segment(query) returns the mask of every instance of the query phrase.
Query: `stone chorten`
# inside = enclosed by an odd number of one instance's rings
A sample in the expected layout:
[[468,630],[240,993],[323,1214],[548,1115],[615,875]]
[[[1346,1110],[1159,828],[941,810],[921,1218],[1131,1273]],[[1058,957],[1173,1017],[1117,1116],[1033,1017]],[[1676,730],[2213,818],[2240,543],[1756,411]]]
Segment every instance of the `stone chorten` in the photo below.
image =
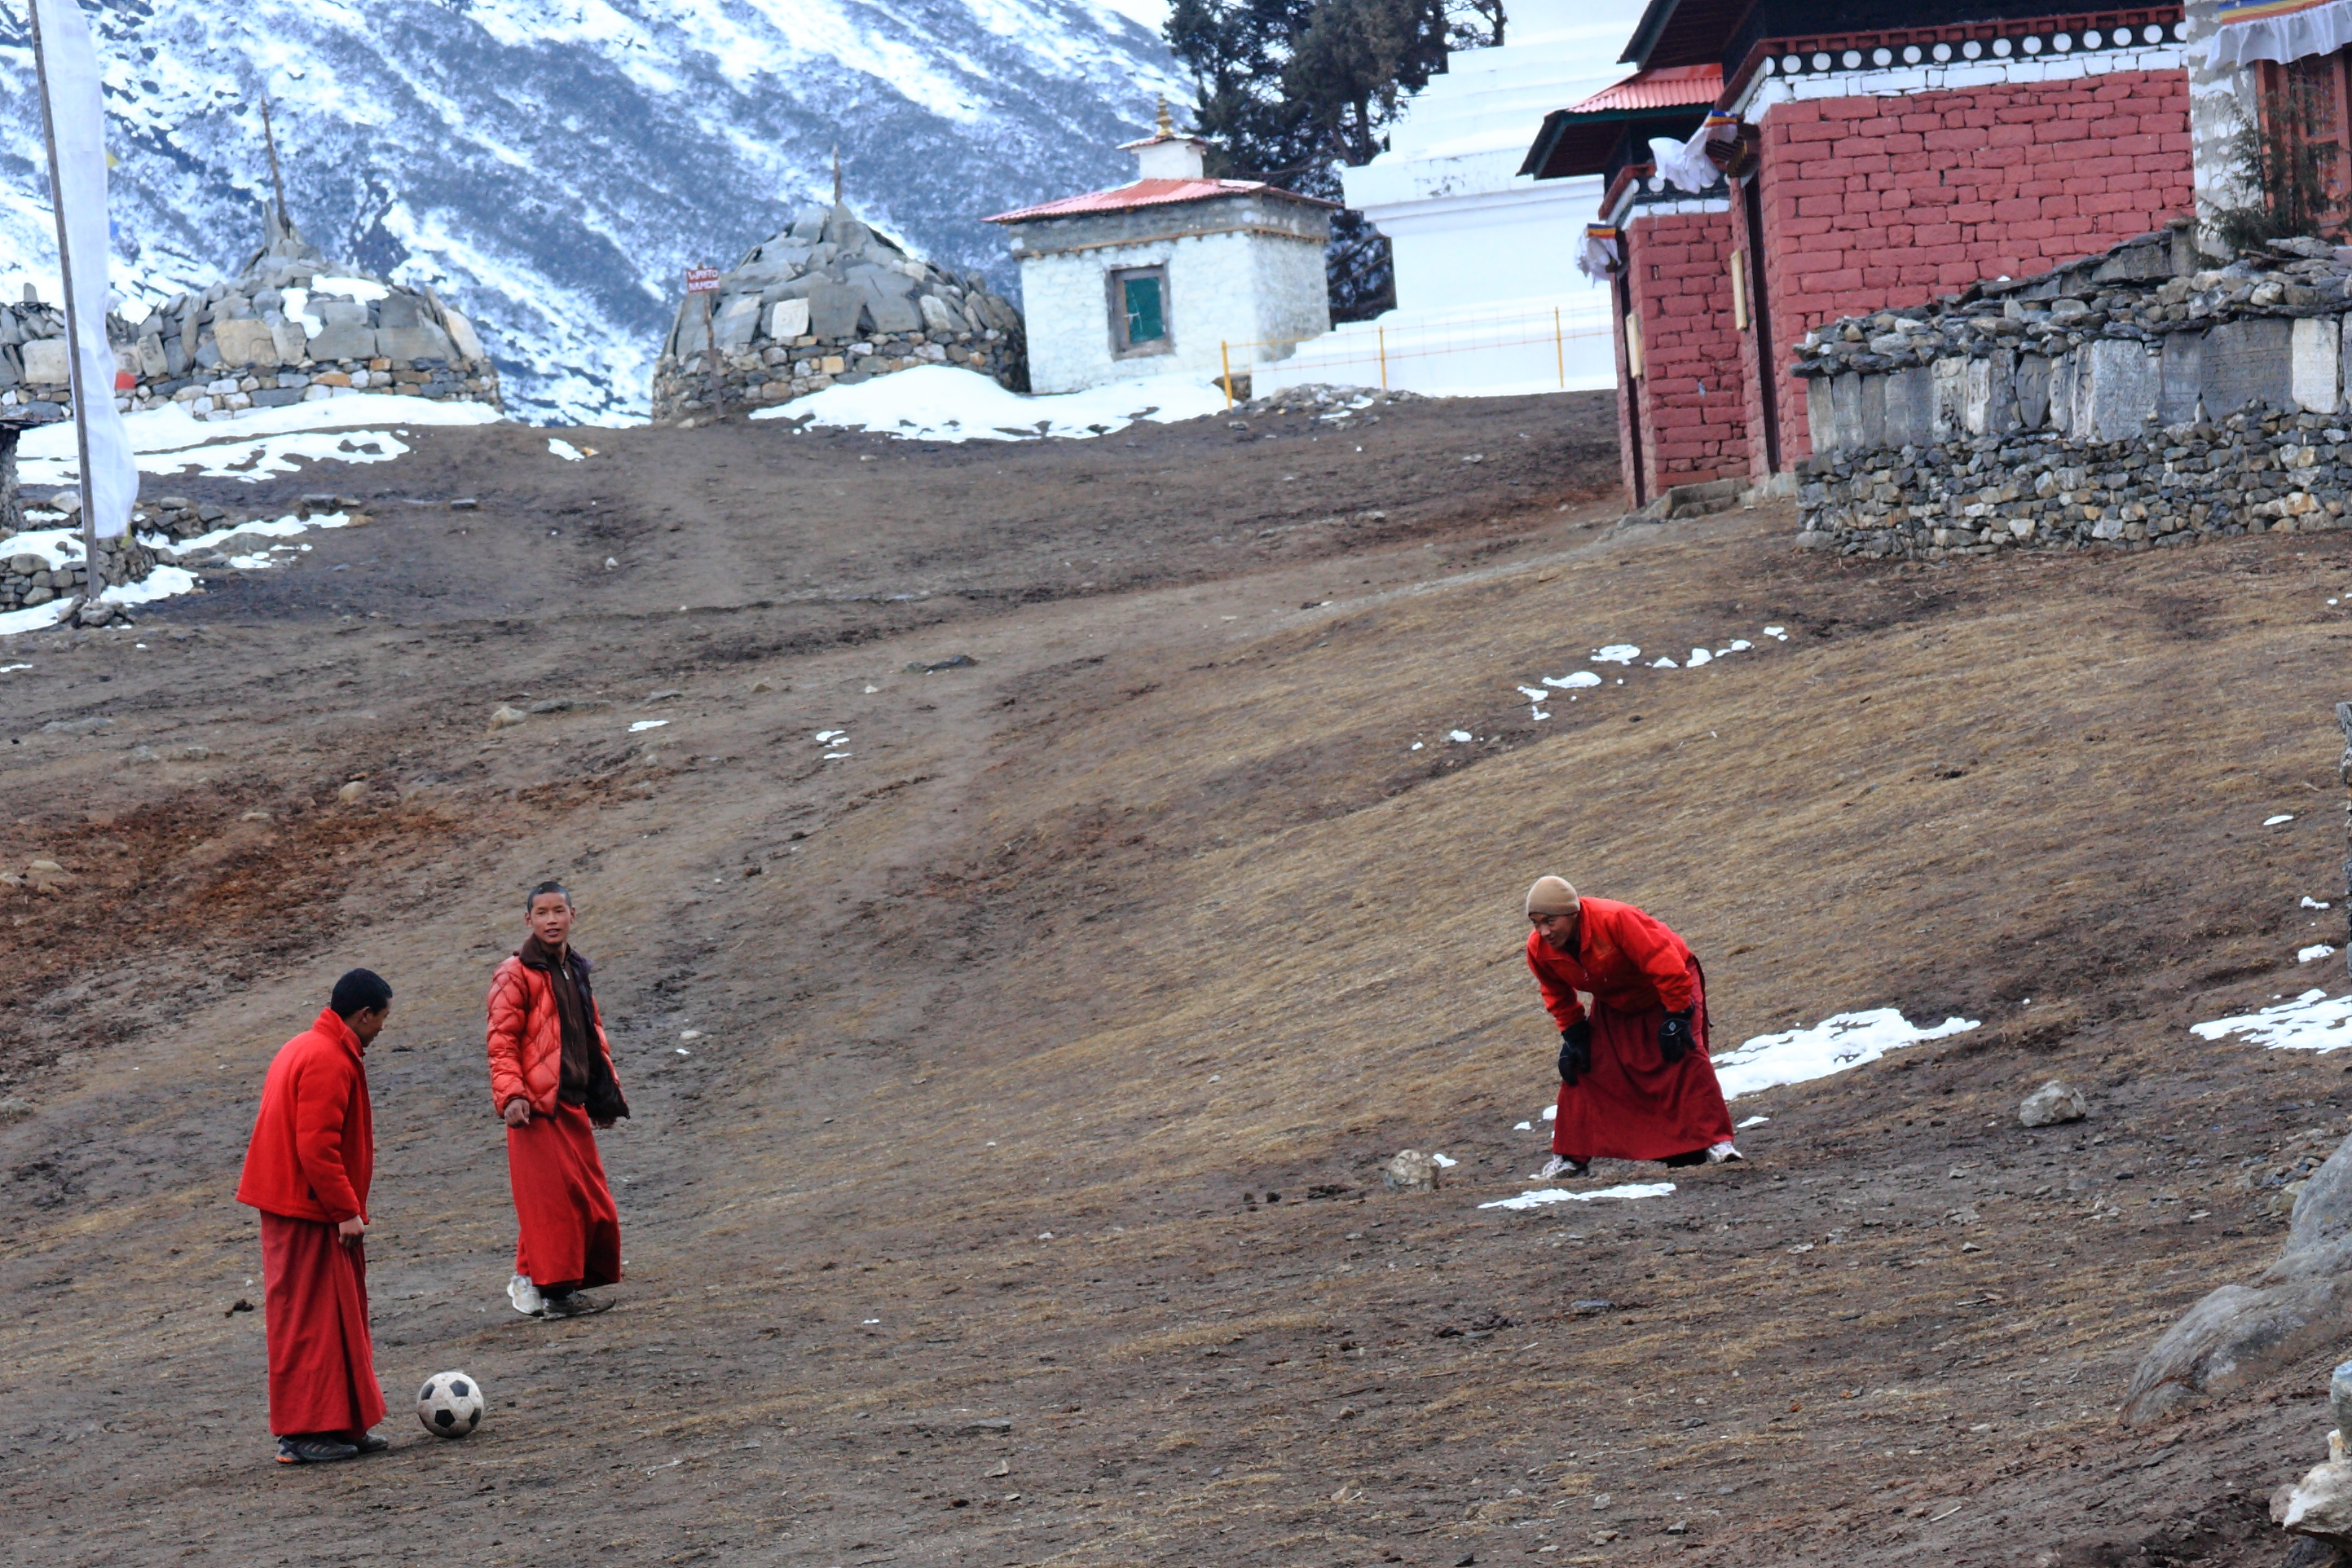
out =
[[[913,257],[856,218],[837,195],[832,207],[804,207],[788,228],[761,243],[719,281],[707,335],[715,339],[721,393],[727,408],[782,404],[838,384],[853,384],[929,363],[980,371],[1016,392],[1027,390],[1025,342],[1020,311],[971,274],[960,274]],[[711,407],[710,358],[700,303],[690,295],[683,300],[653,374],[652,411],[655,420],[709,419],[720,411]]]
[[266,212],[266,241],[234,279],[169,300],[136,326],[110,317],[118,363],[132,383],[117,393],[133,411],[178,401],[200,417],[325,398],[357,390],[502,405],[497,373],[467,317],[440,302],[432,290],[392,284],[324,257],[279,211]]

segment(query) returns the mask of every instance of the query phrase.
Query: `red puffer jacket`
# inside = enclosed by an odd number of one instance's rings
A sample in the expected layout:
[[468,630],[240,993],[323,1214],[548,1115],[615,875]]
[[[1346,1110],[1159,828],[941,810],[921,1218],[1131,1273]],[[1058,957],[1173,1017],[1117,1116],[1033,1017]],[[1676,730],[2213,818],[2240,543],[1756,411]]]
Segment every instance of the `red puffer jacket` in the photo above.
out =
[[365,1214],[374,1153],[370,1098],[362,1058],[363,1047],[352,1029],[331,1009],[324,1009],[310,1029],[281,1046],[268,1069],[236,1196],[238,1202],[283,1217],[335,1224]]
[[[514,1098],[525,1098],[535,1115],[553,1115],[557,1105],[562,1072],[561,1023],[549,973],[524,964],[519,955],[510,955],[496,971],[488,998],[487,1047],[494,1110],[500,1113]],[[588,996],[591,1021],[608,1071],[613,1064],[611,1048],[592,989]]]

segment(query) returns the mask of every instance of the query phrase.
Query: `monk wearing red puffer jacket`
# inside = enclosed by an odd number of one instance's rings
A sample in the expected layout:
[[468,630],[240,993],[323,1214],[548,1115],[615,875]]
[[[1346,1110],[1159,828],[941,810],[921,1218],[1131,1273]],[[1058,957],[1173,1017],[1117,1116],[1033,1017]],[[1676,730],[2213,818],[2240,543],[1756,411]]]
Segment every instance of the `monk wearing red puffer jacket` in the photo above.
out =
[[590,984],[591,964],[568,946],[574,913],[568,891],[558,882],[534,887],[526,903],[531,935],[496,972],[488,999],[488,1051],[493,1101],[507,1127],[510,1183],[520,1226],[515,1268],[507,1293],[517,1310],[548,1320],[583,1316],[610,1305],[581,1292],[621,1279],[619,1219],[591,1128],[608,1129],[628,1114]]

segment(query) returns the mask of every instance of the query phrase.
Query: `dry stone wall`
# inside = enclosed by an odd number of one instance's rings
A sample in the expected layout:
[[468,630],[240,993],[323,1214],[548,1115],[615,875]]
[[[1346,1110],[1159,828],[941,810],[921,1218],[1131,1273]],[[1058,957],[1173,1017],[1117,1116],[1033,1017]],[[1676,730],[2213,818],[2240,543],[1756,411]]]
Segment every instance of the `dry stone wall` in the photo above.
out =
[[2148,237],[2035,279],[1994,280],[1933,305],[1832,322],[1806,338],[1795,373],[1807,378],[1815,450],[1801,479],[1801,545],[1861,556],[1935,559],[2023,548],[2155,548],[2216,535],[2343,529],[2352,489],[2352,252],[2310,239],[2274,241],[2269,252],[2215,268],[2195,257],[2179,230]]
[[653,417],[659,422],[716,417],[711,370],[716,360],[719,398],[728,409],[777,405],[838,384],[853,384],[929,363],[980,371],[1016,392],[1028,389],[1025,342],[1020,312],[978,279],[913,258],[838,205],[804,209],[788,229],[764,241],[719,279],[707,331],[698,298],[687,296],[656,365],[651,391]]
[[[135,325],[117,315],[107,321],[118,364],[117,405],[127,412],[177,403],[200,418],[362,391],[500,405],[498,374],[469,320],[426,290],[393,285],[330,260],[273,216],[268,243],[235,279],[170,300]],[[0,408],[30,424],[69,416],[68,350],[61,310],[30,302],[0,308]]]

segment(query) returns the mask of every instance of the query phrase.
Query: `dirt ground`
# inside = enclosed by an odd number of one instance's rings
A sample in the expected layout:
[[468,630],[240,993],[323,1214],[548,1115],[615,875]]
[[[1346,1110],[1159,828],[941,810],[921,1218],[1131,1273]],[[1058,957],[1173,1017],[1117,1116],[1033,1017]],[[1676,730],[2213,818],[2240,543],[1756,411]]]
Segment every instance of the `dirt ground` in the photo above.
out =
[[[2352,1084],[2335,1058],[2199,1041],[2187,1026],[2342,976],[2294,950],[2341,934],[2341,833],[2334,768],[2352,541],[2264,537],[2171,552],[1895,568],[1797,553],[1786,507],[1620,528],[1604,398],[1402,405],[1351,424],[1213,419],[1072,443],[940,447],[763,425],[563,433],[598,455],[566,464],[522,428],[420,432],[405,458],[275,481],[155,484],[247,510],[323,488],[365,496],[375,521],[111,631],[7,638],[0,679],[0,869],[55,859],[71,881],[0,889],[0,1091],[33,1107],[0,1130],[0,1476],[10,1560],[47,1563],[484,1562],[992,1564],[2278,1564],[2266,1494],[2324,1454],[2326,1359],[2151,1431],[2113,1419],[2137,1357],[2194,1300],[2275,1256],[2274,1184],[2344,1135]],[[1709,1171],[1600,1164],[1579,1189],[1671,1178],[1670,1196],[1504,1211],[1542,1161],[1556,1039],[1518,958],[1523,887],[1547,869],[1668,919],[1706,963],[1716,1047],[1867,1006],[1981,1027],[1735,1105],[1750,1163]],[[395,1012],[369,1058],[381,1148],[368,1251],[391,1452],[342,1467],[268,1463],[255,1220],[231,1195],[266,1063],[355,963],[392,979]],[[571,882],[635,1117],[605,1137],[630,1274],[605,1316],[544,1326],[506,1308],[513,1223],[481,1058],[481,998],[532,881]],[[414,1426],[409,1390],[447,1367],[478,1375],[493,1409],[462,1444]],[[2062,1074],[2090,1093],[2089,1121],[2025,1131],[2017,1100]],[[1404,1146],[1457,1159],[1437,1194],[1384,1193],[1379,1164]],[[1533,710],[1515,687],[1591,667],[1612,681]],[[1615,641],[1646,649],[1619,686],[1586,656]]]

